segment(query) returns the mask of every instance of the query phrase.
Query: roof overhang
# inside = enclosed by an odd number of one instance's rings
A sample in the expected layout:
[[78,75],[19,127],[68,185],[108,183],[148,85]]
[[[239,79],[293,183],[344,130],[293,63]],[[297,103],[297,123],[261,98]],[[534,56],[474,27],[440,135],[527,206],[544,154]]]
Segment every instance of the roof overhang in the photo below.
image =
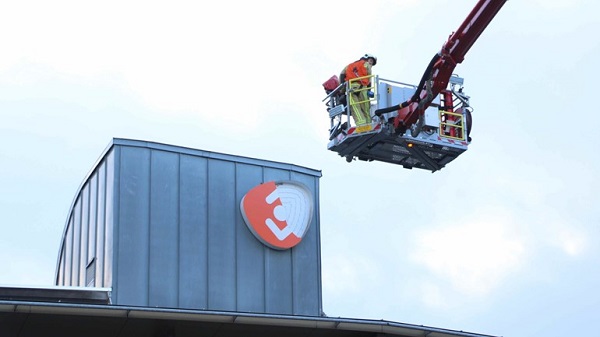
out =
[[480,334],[380,320],[264,314],[144,307],[131,307],[102,304],[85,304],[0,300],[0,330],[19,331],[18,336],[49,336],[60,332],[61,336],[79,335],[83,330],[89,336],[113,336],[113,331],[127,331],[134,335],[149,332],[160,335],[160,331],[173,331],[163,336],[193,336],[188,331],[211,331],[212,336],[245,336],[259,333],[265,337],[285,335],[302,335],[339,337],[354,336],[374,336],[383,334],[387,336],[468,337],[490,337]]

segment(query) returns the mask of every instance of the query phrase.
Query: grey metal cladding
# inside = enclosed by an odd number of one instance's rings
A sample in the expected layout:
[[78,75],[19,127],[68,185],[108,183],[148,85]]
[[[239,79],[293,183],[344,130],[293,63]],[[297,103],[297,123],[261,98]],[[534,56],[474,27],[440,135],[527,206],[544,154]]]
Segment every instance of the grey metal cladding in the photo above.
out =
[[114,254],[114,266],[115,276],[113,287],[114,303],[120,304],[139,305],[147,306],[149,302],[149,262],[150,208],[150,161],[151,149],[128,147],[121,147],[119,155],[120,167],[115,168],[120,182],[116,189],[115,194],[119,195],[118,213],[115,217],[116,221],[114,225],[118,242]]
[[[84,286],[86,265],[95,258],[95,278],[95,286],[112,288],[112,304],[143,306],[319,316],[322,312],[319,213],[319,171],[294,165],[149,142],[115,138],[83,183],[73,203],[67,223],[58,261],[57,284]],[[311,225],[301,243],[288,250],[274,250],[262,244],[247,228],[239,208],[242,197],[252,188],[264,182],[289,180],[303,183],[314,195],[314,211]]]
[[210,160],[208,168],[209,172],[208,191],[209,195],[208,200],[208,258],[208,305],[210,309],[221,310],[236,310],[236,283],[235,234],[236,226],[232,225],[236,216],[234,210],[236,205],[235,194],[235,163],[221,160]]
[[[236,277],[236,282],[246,289],[253,289],[250,291],[241,291],[236,294],[237,306],[240,311],[255,312],[266,312],[266,306],[265,302],[267,289],[265,289],[265,280],[266,272],[265,257],[268,250],[248,229],[244,230],[246,225],[242,216],[241,212],[236,212],[236,232],[237,250],[236,255],[238,271]],[[263,167],[245,164],[237,164],[236,177],[236,199],[240,200],[246,192],[263,182]]]
[[[112,213],[112,202],[106,203],[107,198],[112,200],[112,189],[114,165],[112,165],[114,156],[113,151],[107,151],[82,183],[71,205],[67,218],[58,257],[55,281],[56,285],[77,286],[86,286],[86,279],[91,278],[95,281],[88,286],[104,287],[112,284]],[[86,268],[94,260],[93,270]],[[110,167],[110,173],[107,178],[107,167]]]
[[180,204],[181,210],[179,220],[180,235],[179,240],[179,260],[181,266],[187,266],[179,269],[179,308],[208,308],[208,279],[206,275],[208,268],[208,193],[207,189],[208,173],[208,159],[189,155],[180,155]]
[[104,283],[104,275],[105,247],[106,233],[105,235],[106,225],[106,165],[104,162],[99,168],[96,175],[97,181],[97,187],[96,191],[97,195],[96,200],[96,231],[95,240],[96,240],[94,257],[96,257],[95,270],[95,286],[102,286]]
[[[316,272],[320,273],[320,269],[318,270],[311,266],[316,262],[310,257],[314,254],[318,255],[320,260],[320,228],[317,226],[310,226],[303,240],[303,244],[296,246],[292,256],[293,274],[293,295],[294,313],[306,315],[311,315],[313,312],[321,310],[321,303],[317,303],[311,299],[322,297],[320,281],[320,274],[315,274]],[[292,172],[291,180],[300,182],[307,186],[314,196],[319,196],[319,186],[318,181],[308,176]],[[317,201],[314,208],[312,223],[319,223],[319,202]]]

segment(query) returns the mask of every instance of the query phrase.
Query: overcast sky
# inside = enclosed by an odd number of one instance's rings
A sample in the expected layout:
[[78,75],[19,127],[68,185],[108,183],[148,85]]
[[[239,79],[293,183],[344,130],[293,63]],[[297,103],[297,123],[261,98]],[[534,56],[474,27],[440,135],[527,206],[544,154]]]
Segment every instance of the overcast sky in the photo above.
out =
[[597,88],[600,47],[600,2],[593,0],[509,0],[454,72],[465,79],[465,90],[474,106],[472,140],[469,150],[439,172],[406,169],[386,163],[347,162],[327,148],[329,123],[321,83],[366,52],[379,57],[373,72],[386,79],[417,84],[431,57],[474,7],[476,0],[219,1],[208,4],[197,1],[55,1],[1,1],[0,15],[0,285],[52,286],[59,246],[69,207],[81,182],[113,137],[138,139],[295,164],[321,170],[320,207],[324,312],[333,317],[380,319],[508,337],[594,335],[600,316],[600,234]]

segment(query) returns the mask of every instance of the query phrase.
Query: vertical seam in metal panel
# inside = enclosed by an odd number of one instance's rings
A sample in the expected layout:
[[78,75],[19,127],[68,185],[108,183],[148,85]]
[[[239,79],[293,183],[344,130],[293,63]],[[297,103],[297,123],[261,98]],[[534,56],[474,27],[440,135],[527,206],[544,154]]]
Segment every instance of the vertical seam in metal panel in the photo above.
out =
[[[88,260],[91,254],[95,259],[96,255],[96,246],[97,220],[98,198],[98,174],[96,169],[92,175],[92,179],[94,188],[94,200],[95,204],[93,208],[94,210],[94,215],[92,216],[90,211],[89,219],[90,219],[90,226],[91,228],[92,218],[94,223],[93,230],[93,240],[90,239],[90,234],[92,231],[88,228]],[[96,272],[95,268],[96,262],[93,266],[94,270],[93,271],[93,277],[94,281],[91,287],[95,287],[96,277]],[[92,240],[94,242],[93,246],[93,250],[90,255],[91,244]],[[92,205],[91,198],[92,193],[90,189],[90,210]],[[86,269],[86,277],[85,282],[87,287],[88,282],[87,277],[87,266]]]
[[81,265],[81,253],[82,231],[82,222],[83,218],[82,216],[83,200],[83,195],[81,192],[79,195],[79,206],[80,204],[78,217],[79,219],[79,226],[78,241],[77,245],[79,246],[78,253],[77,266],[77,270],[78,272],[76,276],[76,280],[77,284],[74,285],[76,286],[80,286],[79,281],[80,283]]
[[[296,291],[296,282],[294,266],[294,256],[296,251],[295,247],[291,247],[293,248],[289,248],[290,256],[290,273],[291,273],[290,277],[292,280],[292,315],[296,315],[296,300],[295,302],[297,292]],[[292,180],[292,176],[293,172],[291,171],[292,170],[288,171],[288,180]]]
[[320,207],[319,202],[318,177],[313,177],[313,182],[314,198],[313,202],[315,203],[314,207],[315,211],[313,214],[313,218],[314,222],[316,241],[315,243],[316,247],[317,259],[317,297],[318,295],[317,307],[318,315],[322,316],[323,312],[322,307],[322,296],[321,273],[321,261],[320,228],[319,219]]
[[[120,234],[121,226],[120,216],[121,208],[121,178],[122,146],[115,146],[112,164],[112,170],[113,174],[112,181],[112,196],[108,196],[108,179],[109,161],[107,156],[104,169],[104,241],[103,245],[104,251],[104,265],[102,268],[102,282],[105,287],[109,285],[107,281],[108,277],[110,276],[110,287],[113,288],[119,274],[119,266],[118,259],[121,252],[119,248],[121,233]],[[117,303],[118,291],[118,287],[111,292],[114,297],[113,303]],[[108,214],[109,200],[110,200],[112,212],[110,215],[111,219],[108,218]],[[109,272],[113,275],[106,275],[108,267],[111,267]],[[108,244],[112,245],[110,257]],[[109,242],[109,231],[112,236]]]
[[[79,254],[79,265],[78,278],[77,276],[78,282],[78,286],[83,286],[81,281],[83,273],[82,274],[83,265],[85,265],[86,255],[84,247],[84,210],[87,204],[89,204],[89,191],[88,187],[89,185],[89,181],[85,181],[83,185],[81,195],[80,194],[81,200],[80,227]],[[87,201],[85,196],[87,193]]]
[[[80,270],[80,285],[85,287],[85,282],[87,265],[88,255],[87,253],[89,241],[89,216],[90,206],[89,208],[90,202],[90,181],[88,177],[88,180],[85,185],[86,185],[86,192],[84,192],[87,196],[87,200],[84,205],[87,209],[85,218],[86,226],[86,230],[85,239],[83,233],[84,222],[83,207],[82,210],[82,232],[81,249],[86,252],[81,252],[83,259],[82,264],[80,260],[80,264],[83,270]],[[86,242],[84,250],[83,247]]]
[[[90,204],[89,223],[90,223],[88,231],[88,260],[90,261],[96,257],[96,243],[97,221],[97,201],[98,197],[97,192],[98,188],[98,184],[97,169],[92,176],[93,186],[93,190],[94,198],[92,202],[92,189],[90,189]],[[95,265],[94,267],[94,285],[95,287]],[[91,229],[93,223],[93,233]],[[93,247],[93,251],[91,251],[92,245]],[[87,276],[87,270],[86,273]],[[86,282],[87,285],[87,279]]]
[[[100,191],[101,187],[100,180],[100,170],[102,170],[102,166],[99,166],[97,180],[97,185],[96,192],[97,190],[96,202],[97,200],[96,209],[96,217],[95,222],[96,220],[95,247],[94,255],[98,262],[100,253],[98,252],[103,252],[102,250],[98,250],[103,248],[99,246],[99,227],[100,223],[99,219],[101,210],[100,205],[101,205],[100,198],[101,196]],[[99,263],[97,263],[95,269],[95,275],[96,279],[94,283],[94,287],[101,287],[98,272],[100,270]],[[104,160],[103,163],[104,165]]]
[[177,210],[178,208],[176,224],[177,222],[177,239],[176,243],[178,248],[176,262],[177,260],[177,272],[176,293],[177,291],[176,298],[177,307],[180,308],[181,306],[180,302],[181,270],[181,219],[181,180],[181,153],[177,153],[177,164],[178,162],[177,171],[177,181],[176,185],[177,191]]
[[150,282],[151,277],[150,273],[151,265],[151,250],[152,228],[152,190],[152,167],[153,149],[149,149],[149,161],[148,165],[149,169],[148,182],[148,201],[147,199],[148,207],[148,212],[147,217],[148,221],[147,248],[147,265],[146,269],[147,277],[146,282],[147,286],[146,293],[146,305],[149,306],[150,304],[151,283]]
[[[103,166],[100,167],[100,170],[104,170],[104,183],[100,186],[100,180],[99,178],[98,192],[100,193],[101,188],[104,190],[101,195],[103,199],[102,205],[103,205],[102,209],[99,209],[98,212],[103,212],[102,219],[104,223],[102,226],[102,233],[97,232],[97,245],[96,250],[98,257],[102,253],[102,265],[98,266],[97,264],[97,269],[101,275],[97,275],[98,279],[98,286],[102,287],[106,287],[105,281],[106,255],[106,218],[107,198],[106,194],[107,186],[106,172],[106,168],[108,164],[106,160],[104,160]],[[99,246],[99,236],[102,235],[102,245]],[[100,197],[98,201],[100,202]]]
[[[118,256],[119,250],[118,246],[120,234],[120,224],[118,218],[118,214],[120,211],[120,192],[116,182],[117,173],[120,178],[121,168],[121,151],[120,147],[115,147],[113,163],[113,176],[112,187],[113,193],[112,200],[109,200],[108,191],[109,191],[108,186],[109,182],[108,177],[108,160],[106,161],[104,190],[104,240],[103,247],[104,251],[103,282],[104,287],[108,286],[107,279],[107,265],[108,258],[112,258],[113,260],[110,265],[112,276],[112,281],[114,284],[117,280],[118,272],[118,265],[114,256]],[[113,237],[111,240],[113,257],[108,256],[109,249],[108,244],[108,226],[111,221],[108,218],[108,209],[109,207],[108,202],[112,203],[112,227]],[[118,293],[118,287],[114,287],[112,294],[115,295],[115,289]]]
[[69,216],[69,221],[68,225],[71,231],[67,230],[66,234],[66,245],[71,245],[68,249],[72,250],[70,256],[66,256],[65,261],[68,257],[67,265],[68,263],[69,276],[68,281],[65,273],[65,285],[72,286],[72,282],[73,262],[73,254],[72,249],[74,233],[73,226],[74,228],[74,207],[73,207]]
[[[95,199],[96,205],[95,203],[94,225],[94,247],[93,254],[97,261],[97,247],[98,237],[97,239],[98,233],[98,220],[99,204],[98,200],[99,196],[99,192],[98,191],[100,187],[99,185],[100,181],[99,174],[97,170],[96,172],[96,176],[95,183],[96,181],[95,194]],[[94,278],[95,276],[94,286],[96,286],[96,278],[97,280],[96,270],[94,270]]]
[[[106,178],[106,169],[107,163],[105,159],[103,163],[99,170],[104,170],[104,182],[103,186],[100,186],[100,174],[98,180],[98,194],[101,188],[105,189],[101,195],[104,199],[103,203],[103,209],[98,209],[97,217],[102,211],[104,214],[102,217],[104,223],[102,228],[104,233],[100,233],[97,226],[97,239],[96,253],[98,257],[101,253],[103,255],[102,262],[101,266],[97,265],[97,270],[101,271],[101,275],[95,275],[98,279],[97,286],[102,287],[106,286],[104,282],[106,259],[105,261],[106,243],[106,187],[107,183]],[[100,247],[99,236],[102,235],[102,244]],[[98,202],[100,202],[100,198],[98,198]]]
[[[84,268],[87,253],[84,244],[85,240],[86,240],[84,232],[84,210],[85,204],[89,204],[89,189],[87,189],[88,183],[86,182],[82,191],[81,198],[80,226],[79,254],[79,267],[77,280],[78,282],[77,286],[83,286],[82,281],[84,274],[85,266]],[[85,202],[85,195],[87,195],[87,202]]]
[[[108,194],[108,160],[105,172],[105,226],[104,230],[105,234],[104,242],[105,250],[104,262],[105,264],[104,271],[107,272],[106,264],[109,260],[111,264],[110,267],[112,275],[105,275],[105,280],[110,276],[111,287],[114,288],[112,293],[115,297],[115,303],[118,303],[118,284],[115,288],[115,282],[118,282],[119,270],[119,264],[116,258],[120,259],[120,253],[119,248],[121,233],[120,213],[121,205],[121,181],[122,159],[122,145],[114,148],[114,155],[112,164],[113,168],[112,191],[111,202],[112,206],[111,223],[107,223],[108,219],[107,213],[109,197]],[[108,250],[107,243],[109,236],[109,229],[112,236],[110,244],[112,245],[112,256],[107,255]],[[107,281],[104,286],[108,286]]]
[[70,257],[71,262],[69,280],[69,286],[76,286],[73,282],[73,275],[75,271],[76,259],[75,252],[74,250],[76,238],[75,234],[76,222],[77,214],[76,210],[78,202],[79,201],[75,201],[73,209],[72,222],[71,227],[72,225],[71,242],[71,259]]
[[81,271],[82,261],[84,258],[82,253],[83,231],[83,215],[85,187],[87,183],[86,181],[82,186],[81,192],[79,196],[80,203],[79,224],[79,234],[78,247],[79,251],[78,266],[78,271],[76,279],[76,286],[81,286]]
[[77,204],[77,200],[76,202],[73,209],[72,224],[71,241],[70,246],[71,244],[71,262],[69,280],[69,285],[71,286],[75,286],[75,285],[73,281],[73,275],[75,271],[75,267],[77,262],[74,249],[76,240],[75,231],[76,225],[77,211],[76,213]]
[[[268,311],[268,303],[267,299],[268,295],[268,290],[267,286],[268,282],[268,266],[267,262],[269,254],[268,253],[268,248],[263,244],[262,243],[263,257],[263,311],[266,312]],[[265,183],[265,166],[260,166],[262,171],[262,174],[261,183]]]
[[[89,248],[90,228],[90,221],[91,187],[91,182],[90,180],[93,175],[88,178],[87,184],[87,201],[86,205],[87,209],[87,215],[86,226],[87,226],[85,242],[85,257],[84,262],[82,265],[83,269],[80,273],[80,280],[83,280],[82,286],[87,286],[86,282],[87,274],[87,267],[89,259],[89,255],[88,252]],[[84,241],[82,237],[82,247]]]
[[209,172],[210,166],[208,157],[205,161],[205,175],[204,179],[205,183],[205,203],[206,207],[205,216],[205,254],[205,266],[206,264],[205,282],[206,286],[205,291],[205,307],[209,309],[210,303],[210,285],[209,281],[210,269],[209,246],[208,242],[209,238],[209,227],[210,211],[209,202],[210,198],[209,191],[209,178],[210,174]]
[[238,246],[238,229],[239,225],[237,221],[238,217],[238,213],[235,211],[237,208],[238,192],[237,188],[238,184],[238,175],[237,177],[238,169],[238,163],[234,161],[234,197],[232,201],[232,208],[234,211],[234,239],[235,259],[236,264],[235,273],[235,306],[236,310],[239,310],[239,303],[238,299],[239,291],[239,259],[238,255],[239,251]]

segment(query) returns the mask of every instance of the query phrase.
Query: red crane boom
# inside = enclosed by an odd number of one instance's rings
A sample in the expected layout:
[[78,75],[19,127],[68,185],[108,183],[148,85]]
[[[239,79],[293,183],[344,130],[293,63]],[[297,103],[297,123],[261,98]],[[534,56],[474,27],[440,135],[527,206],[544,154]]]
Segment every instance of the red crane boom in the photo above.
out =
[[441,50],[434,56],[426,70],[414,95],[408,100],[396,106],[379,110],[375,112],[379,117],[383,113],[398,109],[398,114],[394,119],[393,124],[397,131],[404,132],[417,122],[415,133],[420,132],[422,118],[424,111],[431,103],[432,99],[447,87],[450,78],[457,64],[461,63],[468,51],[495,16],[507,0],[480,0],[457,30],[449,38],[444,44]]

